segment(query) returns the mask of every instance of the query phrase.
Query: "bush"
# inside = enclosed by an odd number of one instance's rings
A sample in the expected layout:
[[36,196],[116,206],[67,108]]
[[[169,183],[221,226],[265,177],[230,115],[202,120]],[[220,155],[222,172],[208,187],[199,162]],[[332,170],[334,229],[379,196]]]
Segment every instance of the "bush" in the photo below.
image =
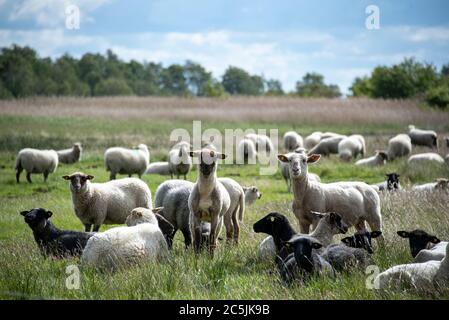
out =
[[436,106],[442,109],[448,108],[449,104],[449,85],[445,84],[444,84],[428,90],[426,94],[426,100],[428,104],[432,106]]
[[95,95],[98,96],[103,96],[126,95],[133,95],[133,92],[124,79],[108,78],[110,79],[103,80],[98,83],[95,88]]

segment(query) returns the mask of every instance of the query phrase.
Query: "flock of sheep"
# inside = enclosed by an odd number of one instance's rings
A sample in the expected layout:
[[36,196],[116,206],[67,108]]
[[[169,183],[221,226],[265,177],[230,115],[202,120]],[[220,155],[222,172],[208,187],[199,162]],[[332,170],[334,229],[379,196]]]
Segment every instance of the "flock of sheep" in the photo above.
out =
[[[151,163],[148,147],[142,144],[133,149],[115,147],[107,149],[104,156],[106,170],[110,172],[110,181],[103,183],[93,183],[93,175],[77,172],[62,177],[69,182],[74,211],[85,228],[85,232],[60,230],[51,223],[52,212],[42,208],[21,212],[33,232],[36,241],[43,254],[56,256],[81,255],[81,260],[104,270],[111,270],[138,262],[156,262],[169,257],[176,230],[182,231],[186,248],[192,246],[196,253],[207,248],[212,257],[224,223],[227,243],[238,245],[241,223],[244,219],[245,207],[254,203],[261,195],[256,186],[244,187],[231,178],[217,176],[218,163],[227,157],[209,143],[200,150],[192,151],[189,142],[179,142],[168,152],[168,162]],[[269,235],[259,244],[259,258],[274,260],[282,280],[287,284],[297,281],[306,281],[312,274],[332,274],[369,265],[374,250],[370,239],[376,238],[380,246],[383,242],[380,192],[400,190],[399,175],[395,173],[387,174],[387,180],[375,185],[351,181],[328,183],[321,183],[319,176],[308,172],[308,166],[319,162],[321,157],[336,153],[342,161],[351,161],[366,154],[365,139],[360,135],[346,136],[334,133],[315,132],[304,139],[292,130],[284,135],[285,154],[277,154],[281,172],[293,197],[292,210],[299,223],[300,233],[295,231],[286,217],[276,212],[269,213],[253,225],[254,232]],[[410,286],[419,290],[446,288],[449,282],[449,263],[447,243],[421,230],[398,231],[398,235],[409,240],[415,263],[395,266],[378,275],[376,280],[380,288],[386,288]],[[59,163],[73,163],[80,160],[82,149],[78,142],[70,149],[58,151],[51,150],[23,149],[18,154],[16,162],[16,179],[19,184],[21,171],[26,170],[28,183],[32,173],[42,173],[46,181],[49,174],[55,171]],[[410,155],[413,144],[437,148],[437,134],[433,131],[420,130],[411,125],[408,134],[400,134],[390,139],[386,151],[376,151],[376,155],[354,162],[358,166],[380,166],[397,158]],[[256,159],[261,148],[270,153],[276,151],[270,139],[265,135],[250,134],[240,141],[237,151],[245,160]],[[173,177],[157,187],[153,207],[150,189],[144,181],[130,176],[134,174],[161,174]],[[432,162],[444,165],[445,160],[435,152],[412,155],[407,161],[412,165],[421,165]],[[442,178],[436,182],[412,187],[417,191],[436,192],[449,190],[449,180]],[[197,179],[195,183],[186,180],[186,176],[192,168],[192,158],[198,159]],[[352,225],[357,230],[354,234],[343,239],[340,244],[332,244],[334,235],[347,233]],[[102,232],[98,232],[102,224],[127,224]],[[116,180],[116,174],[126,174],[130,177]]]

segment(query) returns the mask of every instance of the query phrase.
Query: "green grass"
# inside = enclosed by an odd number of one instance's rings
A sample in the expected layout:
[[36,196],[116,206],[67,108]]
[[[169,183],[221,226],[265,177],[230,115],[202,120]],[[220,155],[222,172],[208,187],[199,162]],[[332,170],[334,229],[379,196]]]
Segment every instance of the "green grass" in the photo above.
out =
[[[68,184],[60,177],[78,170],[94,175],[97,182],[108,181],[108,174],[103,167],[103,152],[106,147],[114,145],[134,145],[143,141],[149,145],[152,161],[164,160],[170,144],[168,137],[173,128],[191,129],[192,122],[180,120],[171,121],[123,120],[88,118],[12,116],[0,116],[0,201],[2,211],[0,217],[0,299],[24,299],[70,299],[418,299],[449,298],[449,296],[421,295],[411,292],[380,292],[365,288],[367,276],[363,270],[340,275],[336,279],[316,278],[307,283],[287,287],[281,284],[273,263],[259,260],[256,255],[258,245],[264,236],[252,232],[252,224],[270,211],[277,211],[285,214],[297,225],[289,205],[292,199],[279,173],[272,176],[259,176],[259,166],[221,165],[218,176],[230,176],[243,185],[256,185],[264,195],[254,206],[247,207],[239,247],[231,247],[221,242],[215,257],[211,260],[207,254],[196,256],[190,251],[184,251],[182,234],[177,234],[171,258],[158,264],[143,264],[113,273],[101,273],[80,263],[78,259],[59,260],[45,259],[40,255],[30,230],[19,214],[20,211],[40,206],[55,213],[52,219],[56,226],[65,229],[82,230],[82,225],[74,214]],[[404,192],[400,195],[382,196],[382,209],[386,247],[375,252],[374,263],[382,270],[399,263],[409,263],[411,259],[406,241],[396,236],[395,232],[400,229],[422,228],[444,239],[449,239],[449,215],[447,194],[419,198]],[[334,155],[311,167],[310,171],[319,174],[324,182],[344,180],[361,180],[370,183],[382,181],[386,172],[398,171],[405,185],[431,181],[439,177],[449,177],[449,169],[445,167],[409,168],[405,160],[399,160],[380,168],[356,168],[353,164],[340,162]],[[20,184],[16,184],[13,168],[16,151],[24,147],[51,148],[66,148],[75,141],[82,141],[85,151],[82,161],[72,165],[63,165],[44,183],[41,175],[32,175],[33,184],[26,183],[24,174]],[[359,132],[367,135],[368,154],[385,146],[389,136],[399,132],[402,127],[373,125],[332,127],[308,126],[301,127],[292,124],[220,122],[213,121],[203,125],[203,129],[215,127],[223,132],[225,128],[279,128],[281,136],[285,131],[295,128],[305,135],[316,130],[346,133]],[[81,288],[77,290],[66,289],[66,267],[73,264],[78,265],[81,271]],[[143,179],[153,192],[167,177],[146,175]],[[194,182],[197,174],[195,169],[187,177]],[[414,152],[426,151],[418,147]],[[114,226],[101,226],[103,230]]]

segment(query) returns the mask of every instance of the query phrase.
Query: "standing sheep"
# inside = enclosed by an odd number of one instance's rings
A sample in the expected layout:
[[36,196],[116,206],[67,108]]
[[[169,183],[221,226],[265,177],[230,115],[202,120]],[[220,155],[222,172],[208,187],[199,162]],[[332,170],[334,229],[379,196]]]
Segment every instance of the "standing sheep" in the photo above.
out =
[[171,175],[172,180],[175,174],[179,180],[180,175],[183,175],[185,180],[192,167],[192,160],[189,155],[190,145],[185,142],[181,142],[176,145],[170,150],[168,155],[169,163],[169,168]]
[[119,147],[115,147],[107,149],[104,155],[104,159],[106,171],[110,171],[110,180],[116,179],[116,174],[126,174],[130,177],[134,174],[138,174],[139,178],[144,174],[147,169],[150,160],[150,156],[148,148],[145,144],[139,144],[137,149],[128,149]]
[[244,164],[248,163],[251,164],[255,164],[256,162],[257,153],[255,144],[252,140],[248,138],[244,138],[239,142],[237,150],[237,163],[240,164]]
[[304,145],[305,149],[309,150],[316,146],[320,141],[323,133],[318,131],[316,132],[314,132],[308,136],[304,139]]
[[85,227],[85,231],[90,231],[93,224],[93,232],[97,232],[102,224],[123,224],[130,211],[137,207],[152,208],[151,197],[151,192],[146,183],[139,179],[135,178],[127,178],[111,181],[104,183],[90,183],[94,176],[85,174],[81,172],[77,172],[62,177],[66,180],[70,180],[70,187],[75,213]]
[[375,155],[371,157],[363,159],[361,159],[355,162],[355,165],[360,166],[381,166],[385,165],[387,160],[388,160],[388,156],[386,152],[384,151],[376,151]]
[[81,143],[75,143],[72,148],[57,151],[58,157],[60,163],[71,164],[80,161],[82,152],[82,148]]
[[268,136],[260,134],[254,134],[250,133],[245,136],[245,138],[252,140],[255,145],[256,149],[257,152],[261,152],[261,150],[265,149],[266,153],[268,154],[275,150],[272,142]]
[[413,125],[409,125],[409,132],[408,134],[410,138],[413,145],[416,145],[427,146],[431,148],[435,147],[438,148],[438,143],[437,134],[435,131],[431,130],[426,130],[418,129]]
[[363,136],[359,135],[352,135],[345,138],[339,142],[338,147],[338,152],[340,159],[346,161],[350,161],[356,158],[359,154],[363,157],[365,153],[365,140]]
[[345,136],[338,135],[336,136],[330,137],[323,139],[314,147],[307,153],[310,154],[319,154],[324,156],[328,156],[331,154],[337,154],[338,152],[338,146],[341,141],[347,137]]
[[25,148],[20,151],[17,156],[16,161],[15,167],[16,173],[16,180],[18,184],[19,182],[21,173],[24,169],[27,173],[26,178],[29,183],[32,183],[31,176],[32,173],[42,173],[44,177],[44,180],[46,183],[49,173],[54,173],[57,168],[59,160],[58,159],[58,155],[55,150],[41,150],[29,148]]
[[238,243],[239,235],[240,230],[239,221],[242,222],[243,220],[245,208],[245,193],[242,187],[234,180],[230,178],[218,178],[218,180],[226,189],[229,195],[230,199],[230,206],[228,210],[224,216],[224,222],[226,230],[227,236],[227,241],[229,242],[233,239],[236,244]]
[[262,196],[262,192],[261,194],[256,186],[250,186],[248,187],[243,187],[243,189],[245,193],[245,205],[251,205],[255,203],[258,198],[259,200]]
[[441,165],[445,163],[444,159],[438,154],[436,153],[422,153],[420,154],[416,154],[409,157],[408,162],[409,165],[425,165],[433,163],[439,165]]
[[399,134],[389,140],[388,145],[387,156],[388,154],[388,160],[393,160],[397,158],[409,155],[411,153],[412,147],[411,140],[409,136],[405,134]]
[[284,149],[285,149],[287,153],[293,151],[298,148],[303,147],[303,139],[297,132],[293,131],[289,131],[284,134],[283,138],[284,144]]

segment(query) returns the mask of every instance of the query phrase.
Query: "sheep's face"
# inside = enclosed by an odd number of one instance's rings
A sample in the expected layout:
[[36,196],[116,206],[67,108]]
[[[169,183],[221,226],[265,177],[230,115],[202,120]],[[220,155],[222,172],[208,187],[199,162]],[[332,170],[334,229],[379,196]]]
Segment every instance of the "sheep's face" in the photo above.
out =
[[351,151],[350,151],[344,150],[346,151],[342,151],[339,155],[340,159],[344,161],[348,162],[352,160],[352,155]]
[[386,174],[387,178],[387,189],[390,190],[394,190],[399,189],[399,184],[400,186],[399,179],[400,175],[395,173],[388,173],[390,174]]
[[368,253],[372,254],[374,251],[372,245],[372,238],[376,238],[380,236],[382,233],[381,231],[375,231],[371,232],[365,231],[367,232],[359,232],[349,237],[346,237],[341,240],[343,243],[350,247],[356,248],[360,248],[365,249]]
[[435,188],[441,190],[449,190],[449,180],[447,179],[438,179]]
[[292,248],[294,253],[295,259],[300,267],[308,272],[313,272],[313,262],[312,253],[314,249],[319,249],[323,246],[319,241],[312,237],[304,235],[295,235],[284,245],[288,248]]
[[382,161],[385,162],[388,160],[388,154],[384,151],[376,151],[376,155],[381,158]]
[[404,231],[398,231],[397,233],[400,237],[409,239],[409,243],[412,257],[415,258],[419,251],[429,248],[432,244],[436,244],[441,241],[435,236],[433,236],[422,230],[414,230],[410,232]]
[[76,151],[80,152],[82,149],[81,145],[80,143],[76,143],[73,145],[73,149]]
[[290,177],[293,179],[297,179],[301,177],[306,177],[308,170],[308,164],[318,162],[321,156],[317,154],[313,154],[309,156],[302,152],[298,153],[294,153],[284,154],[278,154],[278,160],[285,163],[289,164]]
[[255,202],[256,200],[261,198],[262,197],[262,193],[260,193],[257,187],[253,186],[249,187],[244,187],[243,189],[245,193],[245,199],[248,204],[251,204]]
[[217,161],[221,159],[225,159],[226,155],[221,153],[214,150],[207,149],[203,149],[199,151],[193,151],[189,152],[191,157],[197,157],[199,161],[199,168],[200,172],[203,176],[207,177],[216,172],[217,165]]
[[46,227],[48,219],[52,216],[52,212],[46,210],[42,208],[37,208],[27,211],[23,211],[19,213],[23,216],[24,216],[24,219],[31,229],[35,231],[40,231],[44,229]]
[[70,180],[70,188],[72,192],[77,192],[75,193],[82,191],[86,189],[87,181],[90,180],[94,179],[94,176],[85,174],[81,172],[76,172],[70,175],[63,176],[63,179],[68,180]]
[[321,220],[317,223],[322,224],[324,223],[330,226],[332,234],[344,234],[348,231],[349,227],[348,226],[343,220],[340,215],[334,212],[325,213],[321,213],[312,211],[311,213],[314,215],[315,219],[319,219]]
[[281,226],[289,223],[288,219],[283,215],[276,212],[272,212],[267,215],[255,223],[254,222],[253,228],[254,232],[259,233],[265,233],[271,235],[273,235],[275,229],[280,227]]

